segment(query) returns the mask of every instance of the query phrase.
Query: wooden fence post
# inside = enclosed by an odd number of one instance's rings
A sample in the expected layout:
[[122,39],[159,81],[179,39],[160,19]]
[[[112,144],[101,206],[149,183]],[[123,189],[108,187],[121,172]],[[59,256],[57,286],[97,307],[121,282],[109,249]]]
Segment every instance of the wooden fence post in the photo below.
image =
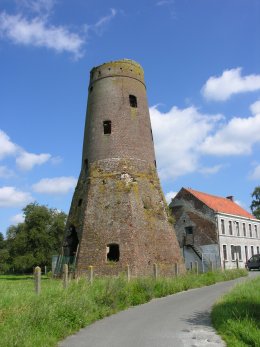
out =
[[93,280],[94,276],[93,266],[89,266],[90,272],[90,284],[92,285],[93,284]]
[[128,264],[127,267],[127,281],[130,282],[131,276],[130,270],[130,266]]
[[210,261],[210,268],[213,273],[214,267],[214,266],[212,261]]
[[195,261],[195,271],[198,276],[199,270],[198,265],[198,261]]
[[66,289],[68,285],[68,266],[69,265],[65,264],[63,266],[63,288]]
[[39,295],[41,290],[41,269],[38,265],[37,267],[35,267],[34,271],[35,287],[35,291],[37,295]]
[[179,274],[179,270],[178,263],[175,263],[175,276],[177,277]]
[[153,265],[153,271],[155,280],[156,279],[158,278],[158,266],[155,262]]

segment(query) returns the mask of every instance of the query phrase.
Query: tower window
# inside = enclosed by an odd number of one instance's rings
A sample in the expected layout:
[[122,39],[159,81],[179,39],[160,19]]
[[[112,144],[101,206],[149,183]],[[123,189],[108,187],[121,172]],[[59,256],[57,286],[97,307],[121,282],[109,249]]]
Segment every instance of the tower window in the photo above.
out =
[[155,159],[154,161],[155,169],[157,166],[156,160]]
[[104,134],[111,134],[111,121],[109,120],[105,120],[107,121],[103,121],[103,124]]
[[108,244],[107,247],[107,261],[111,261],[118,262],[120,257],[120,255],[119,246],[120,245],[112,243],[114,244]]
[[84,200],[80,199],[78,201],[78,207],[80,207],[82,205],[82,201]]
[[85,159],[84,162],[84,166],[85,174],[87,174],[89,166],[88,161],[88,159]]
[[129,102],[131,107],[137,108],[137,100],[136,96],[132,95],[129,95]]

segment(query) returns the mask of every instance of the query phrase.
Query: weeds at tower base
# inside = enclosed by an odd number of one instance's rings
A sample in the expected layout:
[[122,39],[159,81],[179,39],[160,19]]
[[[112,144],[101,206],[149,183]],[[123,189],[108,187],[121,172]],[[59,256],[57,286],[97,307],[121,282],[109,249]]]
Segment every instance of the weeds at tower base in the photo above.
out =
[[5,324],[0,324],[0,347],[24,346],[29,347],[49,347],[56,346],[58,341],[99,319],[103,318],[126,308],[147,302],[154,298],[158,298],[192,288],[208,285],[246,275],[246,270],[229,270],[224,272],[217,271],[199,275],[189,274],[175,278],[137,278],[128,282],[126,275],[115,278],[99,278],[94,280],[92,285],[84,278],[70,281],[68,287],[64,289],[60,280],[55,280],[44,277],[42,283],[41,295],[34,294],[32,278],[13,276],[0,276],[0,322]]

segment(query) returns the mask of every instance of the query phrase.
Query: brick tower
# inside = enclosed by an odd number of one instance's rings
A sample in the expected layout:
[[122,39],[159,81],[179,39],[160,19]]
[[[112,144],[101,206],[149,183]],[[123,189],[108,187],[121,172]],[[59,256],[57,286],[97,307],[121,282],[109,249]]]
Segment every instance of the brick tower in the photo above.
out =
[[125,270],[127,264],[135,275],[148,275],[152,270],[153,263],[163,264],[164,268],[171,267],[177,262],[183,271],[183,262],[177,240],[172,226],[169,222],[167,206],[160,185],[159,179],[157,174],[152,131],[150,121],[143,70],[139,64],[131,60],[118,60],[91,69],[81,171],[77,186],[75,190],[68,219],[65,240],[65,251],[70,255],[76,255],[76,272],[82,273],[86,271],[89,265],[93,265],[97,274],[112,274]]

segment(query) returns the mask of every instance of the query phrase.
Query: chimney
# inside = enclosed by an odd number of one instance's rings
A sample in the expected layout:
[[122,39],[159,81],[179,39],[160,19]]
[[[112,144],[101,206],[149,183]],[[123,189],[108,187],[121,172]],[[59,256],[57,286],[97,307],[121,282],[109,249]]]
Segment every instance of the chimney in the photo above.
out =
[[233,202],[234,202],[234,198],[231,194],[231,196],[227,196],[226,199],[228,199]]

